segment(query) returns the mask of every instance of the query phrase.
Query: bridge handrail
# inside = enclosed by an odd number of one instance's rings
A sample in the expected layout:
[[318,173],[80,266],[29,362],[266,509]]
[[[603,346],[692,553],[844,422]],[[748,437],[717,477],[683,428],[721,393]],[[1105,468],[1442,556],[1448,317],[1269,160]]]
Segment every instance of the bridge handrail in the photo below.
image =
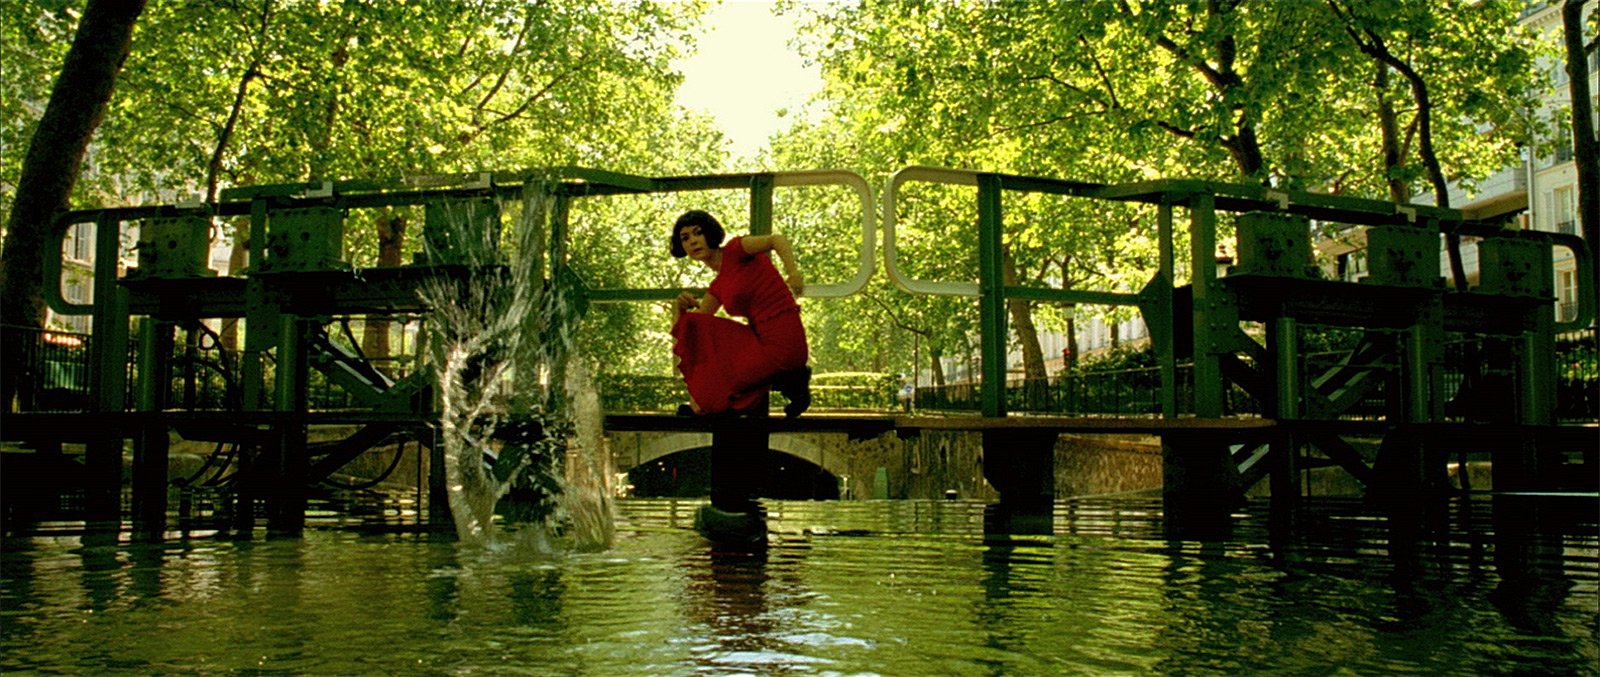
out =
[[1582,238],[1576,235],[1541,231],[1521,231],[1521,235],[1530,235],[1547,240],[1552,246],[1565,248],[1572,252],[1574,262],[1577,287],[1577,313],[1572,319],[1565,321],[1557,321],[1554,325],[1554,332],[1559,333],[1580,330],[1587,327],[1595,320],[1597,311],[1596,264],[1591,254],[1592,250]]
[[[771,177],[771,187],[838,185],[853,189],[860,200],[862,237],[858,267],[853,276],[844,282],[821,284],[806,284],[802,295],[815,298],[837,298],[850,296],[863,288],[871,278],[876,258],[876,202],[869,183],[858,174],[846,170],[825,169],[724,175],[712,177],[675,177],[656,179],[654,189],[640,192],[671,192],[721,189],[746,186],[760,177]],[[646,289],[624,288],[591,288],[584,291],[592,303],[606,303],[671,300],[684,291],[705,291],[701,288],[666,288]]]
[[[876,257],[876,201],[868,181],[851,171],[833,169],[807,170],[687,177],[643,177],[575,167],[559,167],[508,172],[489,172],[376,180],[352,180],[246,186],[224,190],[217,202],[88,209],[59,212],[45,235],[45,251],[58,253],[43,257],[44,297],[48,306],[61,315],[91,315],[96,305],[67,300],[59,289],[65,262],[60,247],[71,225],[92,223],[97,225],[94,266],[95,278],[116,282],[122,222],[183,216],[219,217],[250,214],[253,202],[267,199],[281,206],[303,203],[332,203],[344,207],[366,207],[396,204],[413,205],[451,196],[486,192],[513,199],[521,192],[515,188],[534,182],[568,182],[568,193],[576,196],[627,193],[632,194],[747,187],[764,178],[774,187],[793,186],[841,185],[854,191],[861,204],[861,235],[859,263],[853,276],[842,282],[806,285],[805,296],[834,298],[852,295],[864,287],[872,276]],[[587,289],[594,303],[670,299],[686,289]]]
[[888,178],[883,197],[884,211],[883,217],[885,270],[893,283],[902,290],[913,294],[959,296],[978,296],[980,291],[979,283],[922,280],[913,278],[902,272],[898,263],[897,234],[897,198],[901,185],[914,180],[947,184],[977,186],[977,171],[921,166],[909,166],[897,171]]
[[854,190],[861,201],[862,238],[857,272],[845,283],[814,285],[807,284],[804,290],[806,296],[825,298],[836,298],[849,296],[864,288],[872,275],[876,258],[876,218],[877,206],[869,184],[864,178],[852,172],[841,170],[816,170],[774,173],[774,186],[844,185]]
[[[970,170],[923,166],[908,166],[897,171],[888,179],[884,193],[884,213],[883,217],[885,270],[894,284],[904,291],[914,294],[976,297],[980,295],[981,283],[927,280],[912,278],[899,267],[897,243],[897,198],[902,185],[914,181],[978,187],[980,175],[998,177],[1002,191],[1084,196],[1097,195],[1105,186],[1093,183],[989,173]],[[1038,301],[1108,305],[1137,305],[1141,299],[1140,294],[1086,290],[1069,290],[1035,287],[1024,285],[1003,285],[1004,297]]]

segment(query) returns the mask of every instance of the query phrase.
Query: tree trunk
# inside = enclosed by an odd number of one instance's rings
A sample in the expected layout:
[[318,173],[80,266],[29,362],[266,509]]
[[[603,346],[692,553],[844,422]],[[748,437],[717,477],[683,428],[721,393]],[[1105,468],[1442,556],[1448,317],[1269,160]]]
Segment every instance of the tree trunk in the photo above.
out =
[[[24,159],[0,257],[0,324],[42,328],[47,315],[43,294],[43,255],[60,256],[59,251],[45,251],[46,232],[55,213],[66,208],[90,139],[106,112],[119,71],[129,53],[134,26],[145,5],[145,0],[90,0],[84,13]],[[9,407],[20,377],[22,341],[8,340],[4,342],[4,369],[0,371],[0,407]]]
[[[1157,35],[1157,45],[1166,50],[1205,78],[1219,97],[1228,100],[1245,85],[1235,66],[1238,50],[1237,41],[1231,31],[1225,30],[1210,45],[1211,53],[1207,59],[1189,52],[1165,35]],[[1240,113],[1233,125],[1233,136],[1229,137],[1218,134],[1215,140],[1230,156],[1244,177],[1267,184],[1269,177],[1266,171],[1266,162],[1254,124],[1255,112],[1241,107],[1235,107]],[[1238,3],[1219,0],[1208,0],[1206,7],[1209,18],[1224,26],[1230,26],[1235,19],[1230,15]],[[1191,130],[1183,130],[1165,124],[1161,125],[1185,139],[1194,140],[1200,138]]]
[[1398,119],[1392,102],[1389,97],[1390,78],[1388,66],[1380,61],[1374,61],[1375,69],[1374,86],[1377,96],[1377,110],[1380,124],[1383,167],[1391,200],[1396,203],[1408,203],[1411,196],[1409,186],[1401,175],[1400,169],[1403,163],[1404,155],[1400,138]]
[[[237,277],[248,264],[250,217],[244,217],[235,224],[235,232],[230,250],[227,275]],[[239,351],[239,319],[231,318],[223,321],[219,338],[221,349],[229,359]],[[237,364],[236,360],[230,364]]]
[[[402,254],[407,221],[405,214],[387,209],[376,218],[376,227],[378,239],[378,267],[397,267],[403,265]],[[370,359],[391,357],[390,332],[391,323],[387,317],[376,316],[368,318],[363,331],[362,352]],[[380,367],[387,374],[394,375],[390,368]]]
[[[1431,120],[1433,110],[1427,83],[1417,70],[1389,50],[1383,38],[1369,28],[1360,28],[1352,15],[1333,0],[1329,0],[1329,5],[1345,23],[1345,30],[1360,50],[1381,64],[1399,72],[1407,81],[1417,108],[1416,119],[1418,127],[1419,155],[1435,194],[1435,205],[1441,208],[1450,208],[1447,182],[1433,143]],[[1465,291],[1468,285],[1460,250],[1461,241],[1459,233],[1452,231],[1445,235],[1453,285],[1459,291]]]
[[1075,370],[1078,365],[1078,359],[1076,327],[1076,321],[1074,317],[1068,317],[1066,329],[1067,345],[1064,368],[1069,371]]
[[337,178],[333,176],[330,168],[335,154],[333,150],[334,126],[339,117],[341,103],[339,78],[350,57],[350,44],[355,35],[356,22],[347,23],[333,52],[329,55],[330,63],[326,80],[328,101],[323,105],[322,127],[319,147],[313,156],[313,162],[310,169],[310,178],[314,180],[327,180]]
[[[1419,152],[1434,192],[1436,206],[1446,209],[1450,207],[1447,181],[1433,143],[1431,123],[1432,106],[1426,83],[1414,69],[1402,64],[1398,68],[1410,83],[1418,107],[1419,125]],[[1466,291],[1468,285],[1460,248],[1461,244],[1460,235],[1451,231],[1446,236],[1449,261],[1454,288],[1458,291]]]
[[[1006,302],[1011,318],[1011,325],[1017,337],[1023,356],[1024,378],[1024,401],[1028,403],[1031,410],[1044,406],[1047,387],[1047,372],[1036,326],[1032,318],[1030,302],[1020,299],[1010,299]],[[1003,251],[1003,279],[1005,285],[1015,285],[1017,278],[1014,259],[1007,247]]]
[[933,387],[942,387],[946,385],[946,377],[942,365],[942,360],[943,352],[942,348],[930,345],[929,353]]
[[1584,52],[1582,19],[1584,0],[1566,0],[1562,8],[1564,35],[1571,106],[1574,156],[1578,178],[1578,197],[1581,231],[1595,260],[1600,260],[1600,143],[1593,124],[1593,114],[1588,67]]
[[[1419,154],[1435,194],[1435,205],[1441,208],[1450,208],[1447,181],[1433,143],[1431,120],[1433,110],[1429,91],[1425,80],[1415,69],[1389,51],[1382,40],[1369,32],[1371,39],[1370,48],[1363,47],[1374,57],[1398,71],[1407,80],[1417,107]],[[1467,281],[1460,249],[1461,243],[1459,234],[1453,231],[1446,234],[1446,241],[1453,285],[1457,291],[1467,290]]]
[[[1009,299],[1007,303],[1012,325],[1020,343],[1023,356],[1025,378],[1031,381],[1036,379],[1043,380],[1046,376],[1045,364],[1036,326],[1032,319],[1030,302],[1019,299]],[[1008,248],[1003,252],[1003,277],[1005,285],[1017,285],[1017,278],[1014,260]]]

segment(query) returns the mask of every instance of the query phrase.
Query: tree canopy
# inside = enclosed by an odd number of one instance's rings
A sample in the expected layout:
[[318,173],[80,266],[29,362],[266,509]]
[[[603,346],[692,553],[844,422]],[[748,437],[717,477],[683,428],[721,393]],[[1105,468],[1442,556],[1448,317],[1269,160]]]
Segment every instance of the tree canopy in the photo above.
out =
[[[789,0],[776,6],[803,22],[800,49],[826,76],[811,114],[774,138],[759,163],[774,170],[834,167],[856,171],[878,184],[899,166],[923,164],[1104,182],[1191,177],[1399,200],[1482,179],[1552,132],[1531,113],[1543,85],[1534,61],[1552,49],[1518,24],[1520,1],[1412,0],[1100,0],[1093,2],[954,2],[927,0],[814,4]],[[368,0],[183,0],[152,4],[141,18],[71,203],[76,207],[209,197],[230,185],[572,165],[649,175],[726,171],[726,141],[709,119],[676,108],[673,58],[693,49],[705,3]],[[1009,274],[1029,285],[1110,291],[1136,291],[1154,268],[1154,235],[1150,209],[1061,198],[1028,198],[1009,208],[1005,255]],[[814,352],[825,369],[897,371],[913,366],[909,337],[925,357],[967,351],[976,312],[969,299],[908,297],[879,276],[856,298],[806,302]],[[0,16],[0,145],[0,208],[11,209],[27,140],[31,138],[85,4],[72,0],[15,4]],[[684,200],[596,200],[574,215],[574,264],[596,286],[703,285],[694,269],[661,265],[663,227]],[[902,237],[908,271],[929,279],[970,280],[976,276],[971,190],[921,186],[905,196]],[[794,236],[812,282],[844,278],[855,261],[849,199],[810,189],[781,191],[775,226]],[[592,342],[619,368],[668,373],[664,308],[642,305],[597,312],[594,329],[617,338]],[[1029,330],[1061,328],[1088,310],[1017,303],[1011,323],[1029,362],[1041,359]],[[717,209],[734,231],[745,207],[737,194],[691,198]],[[353,241],[395,237],[392,215],[352,229]]]

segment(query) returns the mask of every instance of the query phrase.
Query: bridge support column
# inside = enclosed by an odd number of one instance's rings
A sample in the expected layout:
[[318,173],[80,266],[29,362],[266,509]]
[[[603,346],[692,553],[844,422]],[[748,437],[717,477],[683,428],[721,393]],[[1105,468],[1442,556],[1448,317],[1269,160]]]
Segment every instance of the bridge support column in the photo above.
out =
[[984,478],[1001,494],[999,504],[986,511],[986,530],[1008,533],[1050,533],[1053,528],[1053,507],[1055,496],[1055,474],[1054,451],[1058,435],[1056,430],[1010,429],[984,429],[982,436]]
[[[1276,374],[1272,415],[1278,419],[1298,419],[1302,417],[1301,404],[1301,384],[1297,327],[1296,319],[1288,317],[1280,317],[1268,326],[1268,343],[1271,348]],[[1274,524],[1293,525],[1303,489],[1301,479],[1301,438],[1293,433],[1284,432],[1271,442],[1273,455],[1270,479],[1272,520]]]
[[769,434],[764,430],[751,430],[730,426],[712,433],[711,462],[711,505],[717,509],[730,512],[751,513],[757,510],[756,498],[766,483],[769,470]]
[[1169,538],[1190,539],[1224,538],[1231,532],[1231,513],[1243,504],[1242,488],[1239,473],[1226,444],[1214,442],[1198,442],[1167,435],[1163,440],[1163,509],[1165,530]]
[[145,417],[140,423],[132,469],[134,538],[144,541],[161,541],[166,528],[167,476],[169,461],[169,431],[160,413],[165,407],[169,382],[167,377],[171,352],[173,348],[173,324],[153,318],[147,318],[141,323],[139,364],[141,377],[137,408]]
[[[756,499],[766,483],[770,465],[769,433],[766,429],[747,418],[729,417],[712,429],[711,464],[711,505],[702,507],[696,514],[694,526],[699,533],[708,539],[722,544],[740,546],[763,546],[766,542],[766,520]],[[764,400],[758,405],[758,411],[765,412],[767,404]]]
[[305,343],[305,321],[296,316],[286,314],[281,316],[277,364],[274,378],[275,392],[275,409],[281,418],[275,422],[270,449],[271,459],[266,468],[268,537],[298,537],[303,533],[306,501],[305,495],[307,427],[303,418],[308,404],[306,395],[308,360]]
[[[95,305],[93,321],[93,337],[90,341],[92,394],[96,412],[109,415],[121,414],[126,408],[129,319],[127,290],[98,274],[94,280],[95,299],[104,299]],[[89,441],[85,450],[85,494],[86,526],[90,531],[119,531],[121,526],[122,471],[125,430]],[[113,261],[118,255],[118,238],[112,236],[97,239],[97,255]],[[103,221],[96,228],[115,229],[115,222]]]
[[448,485],[445,472],[445,447],[439,431],[436,427],[429,427],[426,443],[429,455],[427,486],[428,523],[437,532],[454,534],[454,522],[449,503]]

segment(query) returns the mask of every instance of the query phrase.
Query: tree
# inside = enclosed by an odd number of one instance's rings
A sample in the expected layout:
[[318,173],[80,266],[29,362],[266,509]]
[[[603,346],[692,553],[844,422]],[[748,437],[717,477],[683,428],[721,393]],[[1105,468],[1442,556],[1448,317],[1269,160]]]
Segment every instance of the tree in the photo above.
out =
[[[936,3],[795,5],[807,15],[808,50],[824,67],[829,116],[853,135],[838,145],[855,148],[884,146],[882,173],[913,162],[1114,183],[1185,176],[1368,196],[1409,194],[1408,181],[1428,171],[1469,185],[1514,158],[1533,89],[1530,37],[1516,28],[1516,6],[1502,2],[1442,4],[1405,0],[1366,3],[1344,16],[1321,4],[1198,0],[1183,2]],[[1034,284],[1125,291],[1138,288],[1153,267],[1153,225],[1148,213],[1111,217],[1065,203],[1055,218],[1039,218],[1044,202],[1014,210],[1008,196],[1006,244],[1020,279]],[[1360,46],[1376,38],[1419,77],[1427,92],[1426,107],[1391,91],[1392,63],[1379,70]],[[958,217],[934,238],[944,257],[969,258],[970,217]],[[1412,160],[1414,145],[1398,130],[1428,122],[1428,150]],[[1013,311],[1011,326],[1026,336],[1029,324]],[[1026,316],[1059,324],[1036,306]]]
[[[1583,26],[1583,8],[1586,0],[1565,0],[1562,9],[1564,45],[1571,98],[1571,118],[1574,154],[1578,177],[1578,197],[1583,236],[1589,245],[1592,259],[1600,260],[1600,145],[1593,122],[1594,109],[1589,86],[1587,55],[1595,52],[1600,41],[1600,36],[1584,45]],[[1600,22],[1600,11],[1592,14]]]
[[[669,69],[672,56],[683,50],[704,4],[538,3],[504,0],[461,3],[283,0],[156,3],[145,13],[106,123],[97,136],[90,171],[80,186],[115,202],[183,200],[236,185],[513,169],[545,165],[590,165],[644,174],[679,170],[712,171],[724,164],[720,142],[709,138],[705,121],[679,116],[671,100],[679,76]],[[405,240],[421,221],[420,210],[352,212],[347,223],[346,247],[358,265],[397,265],[416,245]],[[18,138],[35,116],[23,112],[0,121],[4,139]],[[242,256],[248,221],[242,216],[222,225]],[[15,26],[8,11],[6,49]]]
[[[1445,141],[1464,146],[1471,137],[1484,148],[1483,157],[1504,166],[1512,162],[1516,138],[1525,138],[1522,112],[1533,105],[1532,35],[1516,26],[1516,8],[1508,3],[1462,4],[1442,13],[1435,3],[1400,1],[1358,4],[1328,0],[1328,8],[1343,22],[1343,31],[1358,49],[1378,64],[1377,87],[1386,87],[1388,71],[1398,73],[1407,86],[1415,111],[1412,125],[1419,158],[1438,206],[1448,208],[1450,173],[1470,178],[1480,171],[1469,158],[1457,159],[1455,172],[1447,172],[1439,147]],[[1448,233],[1447,246],[1455,288],[1464,290],[1467,283],[1458,234]],[[1393,182],[1402,171],[1390,162],[1402,161],[1392,124],[1384,122],[1385,171]],[[1475,125],[1494,125],[1494,135],[1480,135]],[[1380,111],[1387,100],[1380,89]],[[1484,91],[1501,92],[1499,96],[1483,96]],[[1405,191],[1391,184],[1391,194]]]
[[[91,0],[88,4],[27,151],[9,216],[0,266],[0,324],[41,329],[46,313],[42,288],[42,266],[46,233],[56,211],[66,208],[90,140],[104,116],[119,72],[129,52],[134,26],[145,6],[144,0]],[[0,401],[8,409],[16,390],[21,363],[21,340],[5,341],[4,377],[0,377]]]

